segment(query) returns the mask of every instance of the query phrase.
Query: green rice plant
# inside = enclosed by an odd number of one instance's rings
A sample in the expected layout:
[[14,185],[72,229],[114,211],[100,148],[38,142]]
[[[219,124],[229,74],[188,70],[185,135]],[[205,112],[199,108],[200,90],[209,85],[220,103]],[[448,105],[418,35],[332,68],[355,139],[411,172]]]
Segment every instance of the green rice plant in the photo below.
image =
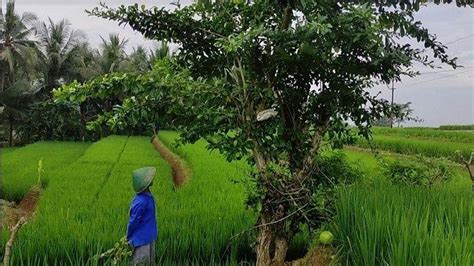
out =
[[375,136],[397,136],[401,137],[428,140],[451,141],[471,144],[474,143],[474,132],[464,131],[455,131],[441,130],[434,128],[395,128],[379,127],[375,127],[371,129]]
[[[372,145],[377,149],[384,150],[402,154],[415,155],[421,155],[429,157],[439,157],[437,158],[445,157],[455,161],[460,160],[456,154],[456,151],[460,151],[464,157],[468,157],[474,148],[474,142],[470,143],[465,143],[449,141],[415,139],[398,136],[373,135]],[[370,148],[370,143],[362,138],[357,141],[357,146],[365,148]]]
[[[105,231],[100,227],[105,226],[114,227],[116,222],[103,215],[99,217],[95,210],[96,203],[102,187],[110,176],[111,172],[119,160],[127,141],[128,137],[117,137],[113,136],[93,144],[82,157],[66,167],[53,171],[49,177],[49,185],[42,195],[35,219],[26,225],[22,229],[15,244],[13,254],[16,259],[28,265],[42,265],[53,264],[58,261],[68,264],[78,261],[87,262],[94,252],[103,250],[108,247],[103,247],[95,237]],[[94,157],[99,158],[95,163]],[[103,156],[106,154],[111,157]]]
[[57,169],[66,167],[81,156],[89,146],[89,143],[58,142],[39,142],[34,144],[8,151],[2,155],[3,178],[0,189],[0,198],[12,201],[20,201],[29,189],[37,183],[38,179],[38,163],[41,158],[43,162],[43,172],[42,177],[43,183],[47,184],[51,173]]
[[469,185],[464,184],[428,189],[392,186],[384,180],[378,180],[370,185],[362,184],[340,191],[340,200],[337,206],[337,214],[332,225],[332,229],[338,241],[340,260],[342,264],[361,265],[474,265],[474,255],[474,197]]
[[[52,265],[56,263],[80,265],[97,263],[89,259],[111,248],[126,232],[129,208],[133,195],[131,176],[133,170],[146,166],[156,166],[157,174],[152,191],[156,198],[159,230],[159,238],[156,246],[159,264],[174,265],[188,265],[237,264],[237,257],[244,258],[248,251],[249,243],[247,238],[238,238],[228,246],[229,240],[236,234],[247,228],[255,222],[255,214],[245,209],[243,189],[231,181],[245,172],[245,166],[243,162],[229,163],[218,153],[209,154],[204,142],[180,147],[178,151],[186,153],[193,170],[193,177],[185,186],[176,190],[173,186],[170,167],[152,147],[147,137],[120,137],[112,136],[92,145],[81,158],[67,168],[56,171],[50,178],[50,184],[42,196],[35,220],[25,226],[18,237],[13,254],[17,262],[29,265]],[[178,135],[172,132],[164,132],[159,135],[170,144]]]
[[[249,169],[245,161],[228,162],[219,152],[209,152],[206,148],[207,143],[202,140],[195,144],[182,146],[178,148],[173,148],[179,155],[184,155],[192,170],[192,178],[186,185],[170,196],[175,199],[179,213],[175,214],[178,222],[171,231],[164,231],[163,234],[169,234],[169,245],[174,245],[169,251],[173,253],[165,257],[178,258],[184,254],[189,254],[190,250],[197,250],[200,259],[211,258],[217,260],[222,256],[224,251],[230,252],[234,250],[241,258],[250,253],[249,248],[250,244],[245,234],[240,238],[235,239],[233,243],[228,242],[233,236],[250,227],[256,222],[256,215],[251,211],[246,209],[244,202],[245,198],[244,188],[234,182],[247,174]],[[161,131],[159,135],[160,139],[169,147],[173,147],[174,140],[178,137],[178,133]],[[186,228],[187,239],[181,243],[170,240],[179,233],[180,228]],[[159,252],[167,252],[167,250],[159,250]],[[178,217],[188,217],[182,220]]]

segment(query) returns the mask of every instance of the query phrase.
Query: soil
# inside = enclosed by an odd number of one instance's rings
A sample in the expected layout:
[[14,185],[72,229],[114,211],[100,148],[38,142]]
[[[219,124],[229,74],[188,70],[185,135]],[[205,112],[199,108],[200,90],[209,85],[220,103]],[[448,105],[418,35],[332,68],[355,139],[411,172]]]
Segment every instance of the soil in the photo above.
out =
[[331,247],[323,246],[318,246],[316,247],[311,249],[305,257],[298,260],[291,262],[285,264],[288,266],[305,266],[309,265],[320,266],[326,266],[333,265],[334,252],[332,248]]
[[173,181],[175,187],[180,187],[184,185],[191,177],[191,172],[190,168],[186,164],[186,163],[181,157],[174,153],[169,149],[166,146],[158,137],[153,137],[152,143],[157,151],[159,152],[161,157],[168,162],[172,169],[172,173]]
[[42,190],[40,187],[36,186],[31,188],[23,198],[18,205],[14,206],[15,205],[5,206],[5,215],[0,222],[0,228],[3,227],[9,228],[14,226],[20,219],[21,217],[25,217],[27,219],[31,218],[33,215],[37,206]]

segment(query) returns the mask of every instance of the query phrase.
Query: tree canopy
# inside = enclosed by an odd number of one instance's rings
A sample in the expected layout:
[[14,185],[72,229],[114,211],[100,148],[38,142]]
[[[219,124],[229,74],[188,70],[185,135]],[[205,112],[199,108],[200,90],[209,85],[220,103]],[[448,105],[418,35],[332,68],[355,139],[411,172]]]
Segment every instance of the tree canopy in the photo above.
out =
[[[325,135],[335,141],[348,132],[347,125],[350,120],[359,128],[359,133],[369,139],[372,122],[394,112],[389,102],[368,93],[375,85],[398,80],[405,75],[414,77],[417,73],[413,67],[415,61],[429,67],[441,62],[456,68],[456,58],[449,57],[443,44],[413,16],[424,1],[334,1],[322,0],[308,1],[298,0],[220,1],[202,1],[172,10],[157,7],[149,8],[137,5],[110,8],[104,5],[92,10],[90,14],[127,24],[148,38],[176,43],[180,48],[174,59],[181,69],[187,69],[194,80],[207,82],[208,86],[198,87],[185,87],[174,96],[181,115],[179,125],[184,140],[195,141],[203,136],[210,142],[210,148],[219,149],[231,159],[247,157],[256,170],[251,179],[249,202],[260,214],[258,222],[257,265],[282,265],[291,239],[306,224],[316,229],[326,217],[325,208],[318,205],[318,195],[329,190],[341,181],[329,179],[321,172],[322,164],[318,159]],[[422,43],[424,49],[415,47],[406,40]],[[457,1],[457,5],[466,6],[467,2]]]

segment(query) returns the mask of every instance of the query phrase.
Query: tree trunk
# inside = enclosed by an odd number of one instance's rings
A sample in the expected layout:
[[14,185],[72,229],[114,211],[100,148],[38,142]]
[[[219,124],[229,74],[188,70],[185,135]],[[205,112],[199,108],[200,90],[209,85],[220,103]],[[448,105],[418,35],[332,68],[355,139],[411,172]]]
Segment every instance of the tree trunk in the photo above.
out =
[[86,124],[83,105],[81,103],[79,106],[80,124],[80,136],[79,136],[81,140],[84,140],[86,132],[85,126],[86,128]]
[[277,229],[278,227],[274,225],[265,225],[272,221],[270,219],[271,216],[267,213],[262,213],[260,219],[260,228],[257,240],[258,241],[257,248],[257,259],[256,266],[282,266],[285,264],[285,260],[288,249],[288,242],[287,238],[282,236],[278,235]]
[[273,235],[270,226],[265,224],[269,223],[270,219],[269,218],[270,216],[262,212],[260,219],[260,225],[262,225],[260,228],[257,240],[257,249],[256,251],[257,255],[257,259],[256,266],[266,266],[271,265],[271,261],[270,251]]
[[288,249],[288,242],[286,238],[284,237],[278,236],[275,240],[275,251],[272,265],[278,266],[282,266],[285,264],[285,260]]

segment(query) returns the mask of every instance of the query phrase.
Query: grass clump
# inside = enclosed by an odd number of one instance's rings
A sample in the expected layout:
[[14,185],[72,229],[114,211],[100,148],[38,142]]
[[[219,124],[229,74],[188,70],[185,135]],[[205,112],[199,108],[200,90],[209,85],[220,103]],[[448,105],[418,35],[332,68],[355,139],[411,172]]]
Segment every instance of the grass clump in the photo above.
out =
[[408,158],[400,158],[397,160],[386,162],[384,165],[384,170],[385,174],[391,182],[392,184],[409,186],[426,187],[430,188],[433,186],[442,184],[452,179],[453,176],[452,167],[446,160],[436,159],[419,156],[415,156]]
[[436,187],[431,189],[401,186],[393,186],[385,180],[379,180],[369,185],[359,184],[340,192],[340,200],[337,205],[337,214],[333,222],[333,229],[339,242],[340,251],[340,260],[345,264],[357,265],[474,265],[474,255],[474,198],[469,186],[462,185]]

